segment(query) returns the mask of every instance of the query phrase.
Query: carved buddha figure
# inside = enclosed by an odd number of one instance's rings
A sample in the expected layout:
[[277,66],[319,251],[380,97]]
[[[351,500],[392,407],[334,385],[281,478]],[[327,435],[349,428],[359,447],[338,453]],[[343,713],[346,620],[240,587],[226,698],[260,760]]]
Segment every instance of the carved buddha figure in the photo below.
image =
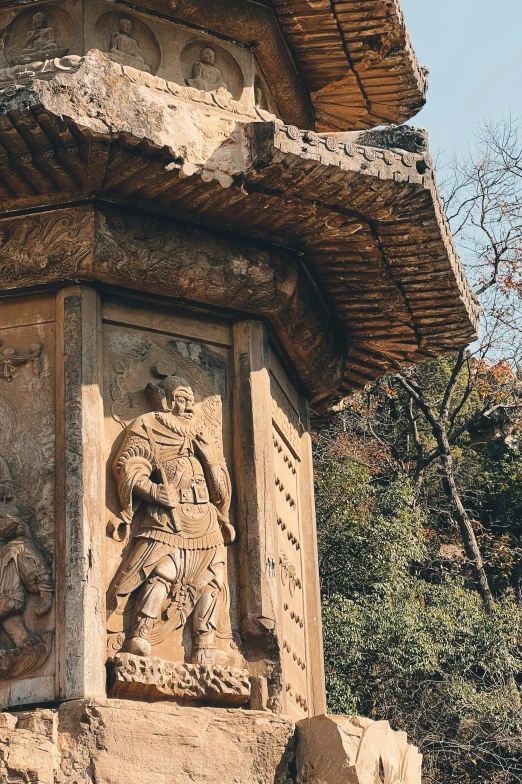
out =
[[196,62],[193,67],[192,78],[186,80],[187,84],[192,87],[207,92],[214,92],[220,89],[228,90],[227,85],[223,79],[221,71],[215,64],[215,52],[209,47],[205,47],[200,54],[200,60]]
[[128,426],[125,438],[114,465],[122,511],[119,517],[134,528],[131,545],[109,588],[107,600],[108,610],[108,628],[110,632],[127,631],[127,652],[148,657],[153,645],[164,640],[169,632],[183,627],[192,615],[192,661],[201,665],[234,665],[230,655],[219,649],[216,637],[232,639],[226,581],[226,559],[225,544],[234,540],[235,532],[228,519],[231,489],[227,468],[209,434],[194,422],[194,395],[188,383],[177,376],[169,376],[157,387],[149,383],[147,391],[157,410],[138,418]]
[[48,15],[42,12],[36,12],[32,19],[31,29],[27,32],[21,54],[22,61],[27,63],[43,59],[50,59],[56,56],[58,52],[54,28],[51,24]]
[[131,66],[144,71],[150,72],[150,68],[141,54],[139,45],[133,34],[132,21],[127,17],[122,17],[117,22],[116,29],[112,34],[110,44],[110,55],[112,59],[122,64]]

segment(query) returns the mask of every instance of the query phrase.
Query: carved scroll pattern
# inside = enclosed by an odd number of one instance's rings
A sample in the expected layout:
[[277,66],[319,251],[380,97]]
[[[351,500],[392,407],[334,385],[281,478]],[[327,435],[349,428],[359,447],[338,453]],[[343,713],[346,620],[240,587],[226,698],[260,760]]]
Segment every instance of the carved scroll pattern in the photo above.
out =
[[301,458],[300,437],[302,430],[297,413],[276,379],[271,374],[272,414],[276,496],[276,511],[279,560],[278,568],[281,586],[282,616],[282,652],[285,687],[287,698],[299,717],[306,716],[308,712],[307,689],[307,666],[305,612],[299,502],[299,474]]
[[221,307],[232,307],[269,318],[279,333],[302,378],[313,395],[333,389],[341,377],[344,349],[338,345],[334,326],[325,314],[306,276],[292,253],[265,247],[259,243],[237,240],[206,230],[168,225],[158,220],[132,218],[112,210],[96,211],[83,207],[27,217],[0,220],[0,289],[28,286],[55,280],[78,279],[100,280]]
[[7,288],[20,284],[31,285],[46,279],[60,278],[79,271],[83,261],[91,254],[93,249],[92,234],[88,229],[92,213],[88,210],[78,210],[69,212],[60,211],[52,215],[31,217],[23,219],[9,219],[0,222],[0,267],[3,286]]
[[159,221],[129,219],[121,214],[108,211],[97,214],[97,258],[104,267],[108,278],[136,282],[142,287],[167,290],[171,295],[221,306],[231,306],[255,313],[268,314],[299,349],[301,356],[301,369],[305,376],[309,373],[317,384],[334,387],[340,377],[342,358],[335,344],[335,332],[328,323],[307,279],[290,253],[267,251],[260,245],[227,239],[195,229],[174,230]]

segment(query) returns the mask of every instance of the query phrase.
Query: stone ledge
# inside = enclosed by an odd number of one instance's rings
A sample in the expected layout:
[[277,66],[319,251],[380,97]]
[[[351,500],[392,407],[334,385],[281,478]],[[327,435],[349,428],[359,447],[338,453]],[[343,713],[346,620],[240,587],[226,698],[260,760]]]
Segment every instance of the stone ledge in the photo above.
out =
[[183,663],[174,663],[155,658],[140,657],[127,653],[119,653],[108,661],[108,667],[111,697],[127,697],[149,701],[163,701],[167,699],[233,706],[246,704],[250,697],[250,685],[248,670],[228,668],[218,666],[208,667]]
[[21,713],[0,713],[0,782],[30,782],[37,784],[186,784],[286,784],[295,753],[295,725],[288,719],[264,712],[204,707],[200,708],[123,700],[90,701],[74,700],[62,704],[58,709],[28,711]]

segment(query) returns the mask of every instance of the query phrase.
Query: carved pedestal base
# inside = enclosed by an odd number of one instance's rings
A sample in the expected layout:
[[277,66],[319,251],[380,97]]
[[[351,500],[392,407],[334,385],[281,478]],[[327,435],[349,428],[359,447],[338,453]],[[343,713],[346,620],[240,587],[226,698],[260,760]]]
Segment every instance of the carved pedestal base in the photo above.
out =
[[245,704],[250,699],[250,685],[248,671],[215,666],[211,667],[165,661],[157,658],[147,658],[125,653],[119,653],[108,661],[110,697],[115,698],[129,698],[151,702],[169,700],[198,702],[206,704],[218,704],[222,706],[236,706]]

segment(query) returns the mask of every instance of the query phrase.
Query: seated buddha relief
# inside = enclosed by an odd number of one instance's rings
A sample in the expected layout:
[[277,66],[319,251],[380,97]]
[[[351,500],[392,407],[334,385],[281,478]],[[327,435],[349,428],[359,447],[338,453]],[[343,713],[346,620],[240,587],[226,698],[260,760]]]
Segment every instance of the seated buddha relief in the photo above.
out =
[[221,89],[228,92],[228,87],[223,78],[221,70],[215,65],[216,59],[216,55],[213,49],[209,47],[206,47],[201,50],[199,58],[193,65],[192,74],[192,78],[186,79],[187,85],[194,88],[207,92],[215,92]]
[[112,60],[124,65],[128,65],[142,71],[151,72],[151,68],[142,55],[140,49],[138,42],[134,36],[133,26],[130,18],[126,17],[120,17],[115,24],[115,29],[111,36],[109,55]]
[[50,59],[58,55],[58,49],[55,30],[48,15],[43,12],[38,12],[33,15],[30,28],[26,34],[21,52],[19,58],[20,62],[27,63],[43,60]]

